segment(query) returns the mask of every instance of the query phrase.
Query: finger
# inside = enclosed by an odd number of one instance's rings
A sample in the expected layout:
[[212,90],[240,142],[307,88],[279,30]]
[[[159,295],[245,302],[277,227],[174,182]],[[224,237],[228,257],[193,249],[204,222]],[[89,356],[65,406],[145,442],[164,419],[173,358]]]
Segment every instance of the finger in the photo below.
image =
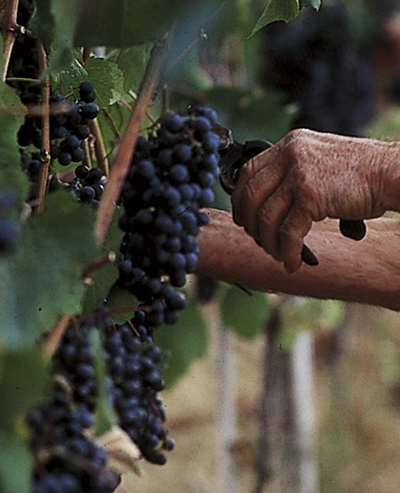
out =
[[303,239],[311,229],[312,223],[312,218],[301,209],[292,206],[292,208],[282,223],[278,233],[278,253],[284,262],[286,271],[289,273],[293,273],[299,269],[302,263],[301,255],[303,247]]
[[282,186],[260,207],[257,214],[256,237],[260,239],[261,246],[277,260],[282,261],[279,249],[278,232],[292,205],[292,196],[290,191],[287,187]]
[[[243,189],[240,201],[241,217],[241,221],[247,233],[254,237],[259,238],[257,226],[258,222],[258,213],[262,205],[268,201],[273,194],[277,193],[284,178],[284,171],[276,161],[267,167],[263,168],[252,177],[247,183]],[[287,192],[285,196],[290,201]]]
[[[232,194],[233,218],[236,223],[243,226],[241,202],[242,193],[248,182],[253,176],[265,167],[268,167],[275,159],[278,152],[278,146],[274,146],[262,152],[249,161],[241,168],[238,181]],[[252,194],[252,188],[246,192]]]

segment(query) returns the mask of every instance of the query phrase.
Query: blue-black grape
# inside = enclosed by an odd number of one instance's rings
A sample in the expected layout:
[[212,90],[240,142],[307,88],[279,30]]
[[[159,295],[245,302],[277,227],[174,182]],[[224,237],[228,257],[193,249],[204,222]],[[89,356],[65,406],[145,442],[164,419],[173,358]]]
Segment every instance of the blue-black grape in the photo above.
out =
[[354,42],[355,35],[346,5],[342,2],[337,2],[330,6],[325,6],[318,15],[310,10],[303,16],[290,24],[274,23],[265,29],[266,43],[261,80],[264,86],[276,89],[284,93],[288,103],[296,103],[299,110],[293,127],[304,127],[316,130],[357,136],[375,113],[377,98],[377,92],[371,59],[359,53]]

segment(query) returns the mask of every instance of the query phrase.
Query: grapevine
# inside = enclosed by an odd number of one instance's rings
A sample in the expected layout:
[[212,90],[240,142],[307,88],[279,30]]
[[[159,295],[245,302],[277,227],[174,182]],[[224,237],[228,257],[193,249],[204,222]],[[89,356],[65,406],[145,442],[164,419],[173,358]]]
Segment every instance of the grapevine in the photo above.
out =
[[[90,3],[29,0],[5,0],[5,13],[0,11],[4,53],[0,99],[4,128],[0,133],[0,175],[0,315],[2,330],[0,341],[0,384],[24,390],[29,398],[19,397],[0,412],[0,478],[0,489],[6,493],[114,493],[121,483],[121,476],[101,439],[105,431],[118,429],[143,460],[162,466],[175,446],[160,395],[166,385],[163,378],[170,359],[156,335],[178,326],[186,318],[182,311],[192,306],[190,290],[186,288],[187,276],[195,274],[199,257],[198,234],[210,222],[206,209],[214,204],[214,186],[219,174],[219,138],[215,130],[218,115],[204,97],[194,97],[170,109],[174,89],[169,77],[204,35],[203,26],[173,63],[170,58],[180,40],[176,9],[161,8],[168,21],[157,30],[134,28],[121,43],[107,29],[99,29],[86,20]],[[11,444],[21,453],[21,484],[17,472],[3,482],[4,461],[15,454],[2,445],[4,438],[12,437]],[[144,66],[131,69],[124,59],[126,47],[143,49]],[[193,293],[196,301],[208,301],[216,291],[215,282],[205,280],[207,294]],[[29,371],[26,381],[15,383],[12,377],[26,364]],[[128,298],[126,313],[113,303],[114,294]],[[103,22],[114,9],[112,2],[102,1]],[[93,47],[103,44],[107,45],[101,57]],[[150,54],[145,51],[150,42],[154,48]],[[110,126],[114,141],[109,141]]]

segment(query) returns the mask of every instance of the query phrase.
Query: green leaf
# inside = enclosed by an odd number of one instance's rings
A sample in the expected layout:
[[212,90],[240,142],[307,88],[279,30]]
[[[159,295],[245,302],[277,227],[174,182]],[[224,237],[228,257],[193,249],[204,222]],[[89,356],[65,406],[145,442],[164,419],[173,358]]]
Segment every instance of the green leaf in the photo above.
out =
[[311,7],[315,9],[315,10],[319,10],[319,9],[321,5],[321,0],[300,0],[300,8],[309,7]]
[[106,380],[106,371],[103,348],[99,333],[96,329],[92,329],[89,335],[89,339],[92,346],[95,350],[95,359],[94,364],[96,375],[97,391],[96,419],[94,432],[98,436],[102,435],[114,426],[118,421],[107,393]]
[[124,88],[126,92],[132,91],[137,92],[145,71],[146,65],[149,59],[151,49],[152,45],[148,43],[136,46],[118,51],[114,59],[107,57],[116,63],[122,72],[124,80]]
[[74,38],[78,23],[81,17],[81,12],[83,8],[83,3],[79,0],[71,0],[65,2],[54,0],[36,0],[36,13],[31,22],[31,28],[36,36],[49,48],[51,46],[53,50],[51,58],[49,62],[49,72],[65,68],[72,63],[74,55]]
[[27,410],[36,404],[42,398],[45,388],[46,378],[45,363],[38,347],[32,347],[16,350],[7,350],[0,358],[0,394],[2,397],[2,403],[0,407],[0,428],[4,428],[9,426],[19,417],[23,416]]
[[269,316],[269,309],[268,298],[264,293],[253,291],[249,294],[234,286],[229,286],[225,292],[221,301],[220,307],[221,311],[221,318],[224,325],[235,332],[239,335],[249,339],[256,337],[265,327]]
[[291,129],[291,124],[296,113],[296,108],[292,105],[284,105],[283,100],[283,96],[279,93],[259,90],[255,90],[250,92],[239,88],[216,87],[211,90],[206,92],[209,104],[218,112],[219,122],[224,126],[231,129],[235,140],[242,143],[247,140],[261,139],[270,141],[274,143],[284,136]]
[[208,343],[207,327],[201,313],[196,305],[191,301],[181,314],[179,321],[174,325],[164,325],[159,328],[155,335],[155,342],[166,353],[172,354],[166,363],[166,366],[162,372],[164,380],[167,386],[173,385],[188,369],[193,362],[206,354]]
[[5,262],[0,262],[0,320],[1,338],[6,338],[9,343],[19,344],[31,342],[43,332],[49,330],[61,314],[69,312],[74,313],[80,311],[84,288],[81,280],[82,270],[95,256],[97,252],[93,230],[95,216],[93,210],[88,206],[80,203],[70,194],[61,190],[50,195],[46,202],[46,209],[42,214],[31,217],[25,224],[17,252]]
[[78,60],[74,58],[68,67],[64,69],[57,71],[51,73],[51,83],[53,92],[58,91],[65,95],[66,95],[76,90],[79,85],[88,78],[88,73]]
[[114,286],[111,290],[108,296],[107,308],[112,310],[112,317],[114,322],[118,324],[123,324],[129,320],[133,317],[135,312],[132,308],[121,311],[124,307],[135,307],[139,305],[137,298],[126,290],[118,287]]
[[[24,122],[24,117],[8,116],[2,115],[0,118],[1,123],[0,142],[0,190],[6,190],[13,194],[18,208],[22,208],[23,203],[25,202],[28,190],[28,181],[26,176],[21,167],[19,152],[16,135],[20,126]],[[0,80],[0,107],[6,109],[17,109],[23,110],[24,108],[14,90]]]
[[124,85],[124,77],[122,72],[116,63],[110,61],[99,57],[90,57],[85,64],[85,68],[88,74],[89,79],[93,82],[96,93],[96,103],[100,108],[104,108],[120,100],[125,92]]
[[295,18],[299,13],[299,0],[268,0],[267,5],[259,19],[258,19],[254,28],[250,36],[252,36],[261,29],[267,25],[272,22],[281,20],[287,22],[288,22]]
[[11,436],[7,433],[0,433],[0,491],[3,493],[14,493],[18,492],[23,493],[31,491],[30,484],[31,484],[32,462],[33,458],[30,452],[26,442],[19,438]]
[[[81,17],[75,39],[75,45],[80,46],[97,46],[104,45],[118,47],[128,47],[160,39],[166,31],[170,29],[181,13],[191,12],[193,16],[200,15],[199,9],[204,1],[195,0],[189,3],[185,0],[143,0],[110,2],[109,0],[84,0],[83,5],[83,13]],[[197,12],[192,11],[197,8]]]
[[[82,312],[83,317],[90,317],[108,295],[112,287],[117,279],[119,274],[118,269],[115,263],[107,263],[93,272],[91,275],[92,281],[85,294]],[[121,209],[117,208],[114,214],[113,219],[107,232],[104,242],[102,246],[100,255],[106,255],[110,252],[118,253],[122,241],[123,233],[118,227],[118,221],[122,213]]]

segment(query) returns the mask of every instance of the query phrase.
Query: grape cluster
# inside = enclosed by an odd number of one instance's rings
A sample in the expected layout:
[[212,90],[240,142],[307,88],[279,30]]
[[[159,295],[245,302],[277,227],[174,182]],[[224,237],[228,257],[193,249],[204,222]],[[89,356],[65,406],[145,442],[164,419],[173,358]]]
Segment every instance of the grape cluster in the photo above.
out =
[[75,180],[70,185],[78,197],[82,202],[89,203],[94,206],[98,205],[104,190],[106,182],[106,177],[99,168],[95,168],[89,169],[87,165],[81,164],[75,170]]
[[50,139],[55,140],[60,144],[53,144],[51,150],[51,155],[52,159],[57,159],[60,164],[67,167],[71,162],[81,162],[84,158],[84,152],[81,147],[82,141],[88,138],[90,134],[88,125],[90,121],[96,118],[99,112],[98,106],[93,102],[96,97],[92,82],[86,81],[79,86],[79,101],[68,101],[63,95],[59,94],[52,95],[50,99],[51,103],[66,104],[69,108],[66,114],[55,115],[51,117],[50,125],[51,131]]
[[266,39],[266,48],[263,58],[263,72],[260,81],[267,87],[277,89],[285,93],[287,102],[296,103],[299,108],[299,115],[293,127],[305,127],[317,130],[353,135],[359,135],[363,127],[374,114],[376,102],[376,86],[370,60],[364,55],[356,51],[352,29],[347,9],[341,1],[333,5],[322,7],[320,12],[307,11],[304,16],[289,24],[273,23],[265,29]]
[[162,352],[156,345],[142,345],[135,328],[132,324],[128,323],[120,326],[109,325],[104,332],[104,356],[112,383],[112,401],[119,420],[119,424],[139,447],[144,457],[150,462],[161,465],[166,463],[166,459],[161,449],[172,450],[174,444],[173,440],[167,437],[168,429],[162,425],[165,420],[165,414],[162,403],[157,396],[157,392],[163,390],[164,386],[158,366],[162,358]]
[[6,191],[0,191],[0,256],[11,252],[15,249],[20,232],[20,226],[16,219],[11,216],[11,210],[14,205],[14,200],[11,194]]
[[214,197],[211,187],[219,172],[219,137],[211,130],[216,121],[215,111],[196,104],[185,117],[176,113],[168,113],[151,130],[147,138],[139,137],[128,177],[123,189],[121,201],[125,211],[118,224],[125,233],[120,251],[119,268],[119,285],[134,294],[142,305],[147,306],[146,311],[137,311],[132,321],[143,341],[151,342],[154,331],[161,323],[173,324],[177,322],[180,312],[185,306],[185,296],[177,289],[185,285],[187,273],[194,273],[198,258],[197,236],[201,226],[209,222],[208,216],[200,208],[212,205]]
[[[86,157],[81,143],[90,136],[89,123],[98,116],[99,108],[95,103],[96,95],[92,81],[86,80],[78,87],[78,97],[73,100],[68,99],[59,93],[53,93],[50,98],[50,107],[53,112],[50,118],[50,136],[51,144],[50,153],[51,161],[57,160],[60,165],[67,166],[73,163],[81,163]],[[22,103],[29,108],[36,105],[40,105],[42,101],[41,88],[39,81],[40,73],[36,40],[26,33],[21,33],[17,36],[11,59],[7,77],[11,86],[16,89]],[[36,149],[41,149],[42,137],[42,117],[28,114],[17,133],[17,141],[20,147],[23,169],[27,172],[31,185],[30,198],[34,198],[39,174],[40,162],[47,157],[42,157],[38,151],[30,149],[32,145]],[[20,3],[18,14],[26,26],[33,11],[33,4],[27,0]],[[63,105],[67,108],[63,113],[55,114],[56,105]],[[58,182],[55,177],[50,185],[51,191]],[[90,201],[85,191],[82,195],[84,201]],[[54,171],[50,169],[50,177],[54,178]]]
[[111,470],[107,469],[107,456],[105,450],[88,437],[85,432],[93,425],[97,394],[94,364],[94,352],[88,340],[88,334],[91,324],[83,324],[78,328],[70,326],[52,360],[53,385],[49,400],[31,411],[27,419],[31,434],[30,446],[35,458],[32,493],[52,493],[56,492],[71,493],[112,493],[120,482],[119,476]]

